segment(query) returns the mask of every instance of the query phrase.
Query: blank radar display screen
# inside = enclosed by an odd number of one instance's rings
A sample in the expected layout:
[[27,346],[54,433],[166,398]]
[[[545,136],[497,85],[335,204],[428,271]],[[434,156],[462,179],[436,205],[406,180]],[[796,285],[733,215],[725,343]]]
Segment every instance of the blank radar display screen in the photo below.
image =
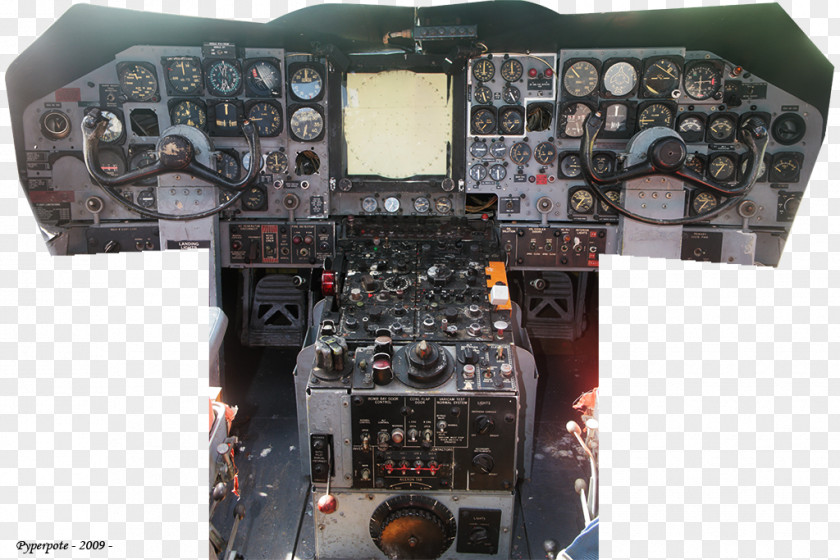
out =
[[451,80],[446,74],[420,73],[404,70],[396,70],[373,73],[351,73],[347,75],[343,111],[343,123],[347,174],[351,176],[375,176],[392,179],[427,176],[447,176],[449,147],[452,139],[452,109]]

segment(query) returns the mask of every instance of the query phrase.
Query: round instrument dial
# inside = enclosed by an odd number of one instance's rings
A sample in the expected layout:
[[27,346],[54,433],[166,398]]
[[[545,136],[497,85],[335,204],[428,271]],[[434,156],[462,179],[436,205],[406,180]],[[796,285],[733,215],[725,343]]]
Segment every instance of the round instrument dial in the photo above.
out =
[[[602,215],[616,215],[617,211],[608,205],[604,202],[599,200],[599,213]],[[616,190],[608,190],[603,193],[609,200],[616,204],[620,204],[620,191]]]
[[685,164],[687,167],[702,177],[705,173],[706,162],[705,157],[699,154],[691,154],[686,157]]
[[451,199],[445,197],[441,197],[435,200],[435,209],[437,213],[442,214],[447,214],[451,212],[452,208],[452,204]]
[[242,82],[241,73],[237,65],[232,62],[225,60],[218,60],[210,65],[207,71],[207,88],[209,93],[215,96],[224,97],[229,97],[235,95],[240,89]]
[[469,149],[472,156],[476,158],[481,158],[487,155],[488,151],[488,147],[486,142],[478,141],[474,141],[471,145]]
[[312,141],[318,138],[324,132],[324,123],[322,115],[316,109],[309,107],[304,107],[296,110],[292,115],[290,119],[290,129],[293,137],[299,141]]
[[280,151],[272,151],[266,155],[266,169],[269,173],[276,174],[286,174],[288,171],[288,159],[285,153]]
[[122,153],[116,149],[108,149],[99,151],[99,157],[100,169],[107,175],[114,177],[119,176],[124,174],[126,165]]
[[796,156],[783,154],[777,157],[773,163],[773,180],[786,183],[797,182],[799,179],[801,165]]
[[123,93],[130,101],[141,102],[156,100],[156,95],[158,87],[157,79],[153,71],[149,68],[141,64],[131,63],[120,67],[119,76],[120,88]]
[[395,197],[387,197],[384,202],[384,208],[387,212],[392,213],[397,212],[400,208],[400,201]]
[[495,131],[496,125],[496,118],[492,111],[485,109],[478,109],[472,114],[471,124],[472,128],[476,133],[484,135],[491,134]]
[[734,140],[736,125],[735,119],[727,115],[722,115],[714,118],[710,121],[708,133],[710,141],[721,142],[728,142]]
[[413,206],[416,212],[421,213],[427,213],[431,207],[431,203],[429,199],[425,197],[419,197],[414,200]]
[[582,171],[580,157],[575,154],[567,154],[562,160],[560,164],[560,170],[564,177],[569,178],[574,178],[580,176]]
[[69,116],[63,112],[55,110],[51,110],[43,114],[40,120],[41,124],[41,129],[44,135],[50,139],[55,140],[62,139],[66,137],[70,134],[72,126]]
[[509,59],[503,63],[500,69],[500,76],[508,82],[514,82],[519,80],[523,74],[523,65],[519,60],[513,59]]
[[236,158],[229,154],[224,152],[218,152],[215,157],[216,161],[216,171],[222,176],[231,181],[235,181],[239,178],[241,169],[239,163]]
[[470,178],[477,182],[479,182],[485,178],[487,174],[486,167],[482,164],[476,164],[471,167],[469,171]]
[[692,209],[695,214],[701,214],[713,210],[718,204],[718,199],[712,194],[708,192],[702,191],[695,195],[692,201]]
[[145,208],[153,208],[156,204],[156,197],[154,189],[146,189],[139,192],[137,196],[136,202],[141,206]]
[[122,121],[118,115],[112,112],[103,110],[100,113],[102,117],[108,119],[108,123],[106,128],[100,139],[100,143],[114,143],[122,139],[124,132],[124,127]]
[[615,161],[613,155],[606,153],[595,154],[592,158],[593,170],[600,175],[604,175],[612,173]]
[[243,209],[253,211],[263,210],[265,208],[267,201],[267,195],[265,191],[261,186],[253,185],[246,190],[241,199],[242,203]]
[[508,135],[519,135],[523,133],[524,129],[524,120],[522,114],[516,109],[510,108],[502,111],[499,120],[499,128],[502,133]]
[[642,82],[644,91],[653,96],[660,96],[665,95],[678,88],[680,75],[678,65],[670,59],[663,58],[653,62],[647,69],[644,74]]
[[505,103],[511,104],[515,104],[519,103],[521,96],[521,92],[516,86],[509,85],[505,87],[502,93],[502,97]]
[[368,213],[372,213],[376,211],[378,207],[378,203],[376,198],[370,196],[366,197],[362,200],[362,210]]
[[708,62],[700,62],[690,66],[685,73],[684,82],[684,87],[688,96],[696,100],[704,100],[709,98],[716,94],[720,88],[722,80],[722,75],[720,70],[715,64]]
[[185,58],[168,59],[165,69],[165,74],[171,89],[176,93],[187,95],[199,93],[202,86],[202,71],[198,59],[191,57],[183,57]]
[[620,61],[611,65],[604,74],[604,87],[607,92],[613,96],[620,97],[627,95],[634,89],[637,83],[638,79],[636,70],[633,65],[625,61]]
[[594,206],[594,197],[592,193],[585,189],[579,189],[572,192],[570,196],[570,206],[573,212],[581,214],[590,213]]
[[492,92],[489,87],[482,85],[475,89],[474,98],[476,103],[484,105],[492,103]]
[[518,165],[525,165],[530,160],[532,151],[530,145],[525,142],[518,142],[511,147],[510,154],[510,159]]
[[534,148],[534,159],[541,165],[546,166],[551,164],[555,159],[557,155],[557,150],[554,144],[550,142],[541,142]]
[[584,132],[584,123],[593,110],[587,105],[583,103],[574,103],[565,107],[563,111],[563,116],[565,119],[565,123],[561,132],[571,138],[577,138],[582,136]]
[[735,164],[732,158],[726,155],[717,155],[710,160],[708,167],[710,175],[717,181],[722,182],[731,180],[735,174]]
[[563,80],[564,87],[569,94],[574,97],[584,97],[589,95],[595,90],[598,85],[598,72],[596,67],[591,63],[587,61],[581,60],[569,66],[564,75]]
[[263,60],[259,60],[250,65],[246,70],[245,75],[246,84],[255,95],[265,97],[271,96],[276,97],[280,95],[282,88],[281,74],[279,69],[274,63]]
[[253,105],[248,112],[248,117],[255,125],[259,136],[267,137],[279,134],[282,129],[282,118],[279,107],[269,102],[262,101]]
[[202,102],[190,100],[182,100],[173,105],[170,111],[170,117],[173,125],[186,125],[201,129],[206,129],[207,121],[206,110]]
[[628,106],[622,103],[614,103],[606,107],[604,130],[613,133],[619,134],[628,132]]
[[[156,150],[146,150],[136,154],[131,158],[129,166],[131,171],[151,166],[156,163],[158,159]],[[136,181],[135,184],[142,185],[152,185],[156,184],[157,180],[154,176],[140,181]]]
[[[241,160],[243,169],[246,171],[250,170],[251,156],[250,152],[245,152],[242,156]],[[264,162],[262,157],[258,159],[260,159],[260,168],[264,170]]]
[[669,128],[673,127],[674,112],[669,106],[662,103],[654,103],[646,107],[640,112],[638,120],[638,126],[639,130],[643,130],[654,127],[660,126]]
[[478,60],[473,64],[472,73],[475,79],[480,82],[488,82],[495,76],[495,67],[492,61],[485,58],[483,58]]
[[316,68],[309,66],[303,66],[294,71],[290,79],[290,89],[292,94],[298,99],[304,101],[309,101],[315,99],[321,94],[323,87],[323,79],[320,73]]
[[779,143],[783,145],[791,145],[801,141],[805,134],[806,130],[806,125],[804,119],[796,113],[784,113],[776,118],[772,125],[771,131],[774,139]]
[[677,130],[685,142],[699,142],[703,140],[705,127],[703,119],[699,116],[695,115],[687,115],[679,120]]
[[504,141],[497,141],[492,143],[489,150],[490,154],[493,158],[500,159],[504,158],[507,151]]
[[502,164],[497,164],[490,167],[489,171],[489,175],[491,179],[497,182],[503,180],[506,176],[506,169]]

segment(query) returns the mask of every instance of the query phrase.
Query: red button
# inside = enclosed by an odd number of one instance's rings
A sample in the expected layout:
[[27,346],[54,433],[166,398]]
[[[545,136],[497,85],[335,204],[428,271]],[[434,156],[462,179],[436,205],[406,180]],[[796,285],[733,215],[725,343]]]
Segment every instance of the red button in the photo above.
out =
[[531,68],[528,73],[531,78],[535,78],[536,77],[538,73],[536,69],[535,68]]
[[298,235],[297,235],[293,237],[293,243],[296,244],[300,244],[302,240],[302,238]]
[[312,236],[307,235],[303,240],[305,244],[310,245],[312,244],[313,240]]
[[545,76],[550,78],[551,77],[553,76],[553,70],[550,68],[549,68],[545,70]]

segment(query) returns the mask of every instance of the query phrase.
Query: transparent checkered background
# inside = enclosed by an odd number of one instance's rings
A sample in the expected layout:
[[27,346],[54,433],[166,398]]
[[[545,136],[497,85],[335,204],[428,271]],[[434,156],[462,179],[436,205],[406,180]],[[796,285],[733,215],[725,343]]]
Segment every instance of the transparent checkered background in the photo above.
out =
[[[840,213],[839,181],[829,181],[829,165],[840,149],[840,124],[836,112],[829,118],[827,138],[779,269],[772,270],[620,257],[604,258],[601,266],[602,501],[602,558],[840,558],[839,534],[840,492],[838,485],[840,412],[840,381],[830,374],[838,359],[840,301],[828,288],[840,285],[840,255],[829,252],[832,236],[828,216]],[[123,558],[199,558],[207,556],[205,411],[208,259],[205,252],[103,255],[50,258],[17,181],[4,79],[0,90],[0,428],[4,451],[0,452],[0,557],[15,557],[17,540],[106,540],[114,548],[75,556]],[[0,18],[0,71],[70,6],[71,1],[4,1]],[[128,0],[94,3],[180,14],[265,21],[314,2]],[[785,0],[782,4],[834,64],[840,67],[840,43],[828,30],[840,17],[840,4]],[[568,13],[728,4],[736,2],[613,0],[557,2],[542,3]]]

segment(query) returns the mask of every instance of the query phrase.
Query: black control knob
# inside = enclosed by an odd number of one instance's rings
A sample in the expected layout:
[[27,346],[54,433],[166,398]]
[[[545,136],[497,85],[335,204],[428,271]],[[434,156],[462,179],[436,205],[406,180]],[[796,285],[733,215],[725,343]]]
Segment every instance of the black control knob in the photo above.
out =
[[451,306],[444,309],[444,314],[445,318],[450,322],[455,321],[458,317],[459,313],[457,308]]
[[487,415],[479,415],[475,420],[475,429],[478,434],[483,435],[490,433],[495,430],[495,422],[493,418]]
[[474,527],[471,531],[468,538],[470,544],[477,545],[481,545],[488,544],[490,541],[489,533],[486,527]]
[[492,472],[495,466],[494,458],[490,454],[484,453],[480,453],[475,455],[472,462],[474,467],[476,471],[482,474],[488,474]]
[[477,352],[473,348],[469,347],[465,347],[463,350],[463,359],[465,364],[469,364],[474,365],[478,362],[479,356]]

